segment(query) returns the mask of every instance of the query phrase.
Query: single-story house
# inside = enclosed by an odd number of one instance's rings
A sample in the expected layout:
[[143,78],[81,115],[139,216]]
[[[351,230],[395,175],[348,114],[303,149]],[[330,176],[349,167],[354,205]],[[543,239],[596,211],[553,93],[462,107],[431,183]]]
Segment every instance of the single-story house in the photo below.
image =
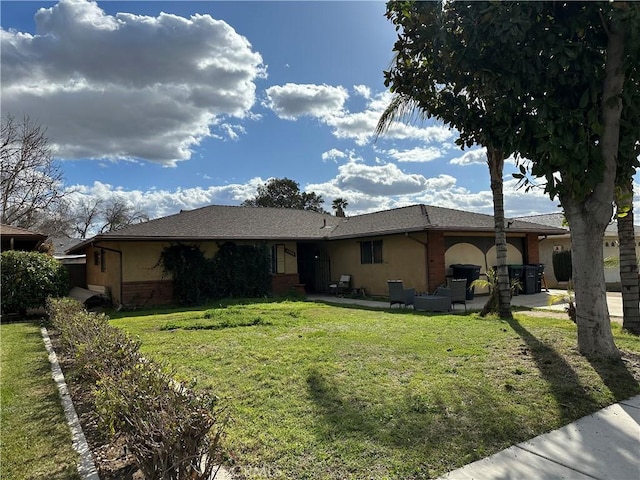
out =
[[[109,293],[115,304],[130,306],[168,303],[172,301],[172,281],[162,276],[162,268],[158,266],[160,255],[164,248],[176,243],[197,244],[208,257],[213,256],[222,243],[229,241],[239,244],[268,244],[272,257],[272,293],[281,294],[303,284],[307,292],[326,292],[329,284],[344,274],[351,274],[351,286],[372,295],[386,295],[388,279],[402,279],[406,286],[421,292],[432,291],[447,280],[452,264],[478,264],[482,273],[497,264],[493,216],[425,205],[417,205],[344,218],[310,211],[286,209],[212,205],[130,226],[117,231],[100,234],[77,245],[66,253],[86,253],[88,289]],[[512,219],[507,221],[508,263],[539,264],[539,237],[565,234],[563,229]]]
[[83,241],[82,239],[73,238],[62,236],[48,237],[46,242],[52,246],[53,252],[53,257],[62,263],[69,273],[69,284],[70,288],[79,287],[86,288],[86,255],[82,254],[69,255],[66,252]]
[[2,224],[0,226],[1,251],[10,250],[35,251],[40,246],[47,237],[45,235],[19,227]]
[[[540,246],[540,261],[546,265],[545,274],[545,278],[549,286],[557,286],[558,284],[553,269],[552,259],[554,251],[571,250],[571,238],[568,225],[563,225],[565,216],[561,213],[526,216],[516,218],[520,220],[540,224],[552,227],[560,228],[565,230],[565,234],[541,239]],[[617,227],[617,222],[613,221],[606,228],[603,239],[603,252],[604,258],[619,258],[619,243]],[[618,265],[613,267],[605,268],[605,279],[608,289],[619,290],[620,286],[620,274]],[[636,256],[640,259],[640,237],[640,227],[635,226],[636,246]]]

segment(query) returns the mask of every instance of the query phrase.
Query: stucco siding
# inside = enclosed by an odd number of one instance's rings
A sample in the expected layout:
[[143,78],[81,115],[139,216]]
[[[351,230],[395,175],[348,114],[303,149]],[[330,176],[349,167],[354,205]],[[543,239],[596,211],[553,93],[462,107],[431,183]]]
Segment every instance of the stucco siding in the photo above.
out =
[[[569,236],[564,237],[548,238],[541,240],[539,246],[541,263],[545,263],[545,279],[549,287],[556,287],[558,284],[553,269],[552,256],[555,248],[559,248],[563,250],[571,250],[571,240]],[[606,235],[602,241],[604,258],[610,257],[619,258],[618,236]],[[604,269],[605,281],[609,287],[615,289],[619,287],[620,280],[619,265],[613,267]],[[640,260],[640,245],[636,241],[636,256]]]
[[110,296],[114,304],[120,304],[122,300],[121,295],[120,271],[121,265],[119,252],[113,251],[113,247],[110,243],[98,246],[91,246],[86,249],[86,273],[87,285],[103,287],[105,292]]
[[[330,242],[327,246],[331,264],[331,276],[338,279],[341,274],[350,274],[353,288],[364,288],[369,295],[388,295],[387,280],[402,279],[406,288],[414,288],[418,291],[427,291],[425,268],[426,260],[425,248],[426,234],[412,234],[411,236],[397,235],[374,238],[341,240]],[[378,241],[382,240],[382,263],[361,264],[361,241]]]

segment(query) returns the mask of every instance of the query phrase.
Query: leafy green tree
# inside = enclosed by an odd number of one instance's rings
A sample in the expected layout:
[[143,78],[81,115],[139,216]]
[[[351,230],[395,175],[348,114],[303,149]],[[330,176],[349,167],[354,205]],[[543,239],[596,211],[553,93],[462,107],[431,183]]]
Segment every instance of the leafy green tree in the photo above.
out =
[[[487,99],[477,95],[474,84],[490,84],[495,92],[503,92],[511,101],[489,105],[511,126],[492,133],[504,137],[505,144],[523,157],[531,159],[531,175],[544,179],[546,192],[553,198],[559,197],[571,229],[579,350],[585,354],[598,354],[614,358],[619,356],[611,332],[606,300],[603,268],[593,268],[603,264],[601,244],[605,228],[612,217],[617,168],[621,113],[629,98],[633,98],[634,82],[625,83],[627,73],[637,62],[640,46],[640,4],[629,2],[610,3],[598,2],[470,2],[447,2],[441,5],[443,19],[437,27],[454,28],[460,35],[461,47],[455,54],[482,63],[465,83],[457,85],[450,93],[459,101],[477,105]],[[422,58],[406,56],[403,65],[386,79],[394,92],[401,87],[409,89],[421,72]],[[419,13],[412,26],[413,36],[405,40],[406,30],[399,37],[395,50],[402,50],[402,43],[425,42],[428,18]],[[390,2],[388,9],[403,17],[412,17],[416,2]],[[524,166],[519,177],[526,181],[527,175]]]
[[346,217],[345,210],[348,205],[348,203],[345,199],[341,198],[337,198],[333,200],[332,204],[332,208],[335,212],[335,216],[338,217]]
[[494,225],[497,256],[497,289],[483,311],[497,311],[503,319],[512,317],[510,304],[511,288],[507,265],[507,243],[505,225],[503,185],[503,170],[505,158],[515,151],[509,136],[502,135],[504,131],[513,128],[514,118],[505,114],[513,100],[499,80],[485,73],[496,60],[495,51],[482,45],[476,46],[473,55],[465,55],[468,41],[467,32],[458,28],[459,16],[465,14],[450,5],[433,2],[388,2],[387,14],[401,34],[394,47],[396,57],[391,69],[385,72],[385,83],[396,94],[378,122],[377,133],[383,133],[396,119],[409,120],[418,117],[436,117],[459,131],[460,135],[456,143],[463,148],[478,144],[486,146],[494,208]]
[[258,187],[256,197],[243,201],[242,206],[263,207],[286,208],[323,212],[322,205],[324,201],[321,196],[313,192],[301,192],[298,183],[285,177],[286,178],[273,178],[267,181],[265,184]]
[[2,291],[1,300],[1,312],[22,312],[27,309],[45,306],[47,297],[60,297],[68,294],[68,273],[64,266],[50,255],[36,252],[12,251],[5,251],[1,253],[0,268],[0,274]]

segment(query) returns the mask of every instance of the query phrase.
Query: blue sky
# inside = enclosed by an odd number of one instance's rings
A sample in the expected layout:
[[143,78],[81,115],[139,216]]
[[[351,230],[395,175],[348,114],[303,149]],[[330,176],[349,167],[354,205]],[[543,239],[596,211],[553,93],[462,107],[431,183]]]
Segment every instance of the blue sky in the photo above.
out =
[[[438,122],[397,126],[374,143],[373,128],[390,97],[383,84],[383,71],[391,64],[396,31],[384,16],[385,2],[176,2],[166,1],[94,2],[67,0],[59,2],[2,2],[2,115],[31,116],[47,127],[73,198],[120,196],[156,217],[209,204],[238,204],[255,193],[256,186],[273,177],[287,177],[299,182],[302,188],[322,195],[328,210],[334,197],[348,200],[347,215],[421,203],[488,213],[492,213],[488,171],[482,149],[461,150],[453,144],[457,134]],[[557,206],[540,192],[517,191],[511,175],[514,162],[508,162],[505,171],[506,210],[509,216],[553,212]]]

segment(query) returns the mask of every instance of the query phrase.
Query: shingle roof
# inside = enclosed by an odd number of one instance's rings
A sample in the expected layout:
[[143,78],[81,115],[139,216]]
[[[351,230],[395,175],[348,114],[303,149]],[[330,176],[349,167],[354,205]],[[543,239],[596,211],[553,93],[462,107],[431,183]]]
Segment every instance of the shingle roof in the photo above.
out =
[[[518,217],[519,219],[540,224],[565,229],[563,230],[569,231],[569,226],[563,225],[565,217],[563,213],[549,213],[551,214],[534,215],[530,216]],[[605,235],[610,236],[617,236],[618,234],[616,221],[612,221],[605,229]],[[636,225],[635,228],[636,235],[640,235],[640,226]]]
[[569,226],[563,225],[564,219],[564,215],[561,213],[551,213],[547,214],[543,214],[527,216],[516,217],[521,220],[526,221],[537,223],[543,225],[569,230]]
[[340,220],[336,217],[311,211],[288,209],[210,205],[194,210],[182,211],[176,214],[127,227],[98,237],[105,239],[217,239],[242,240],[267,239],[313,239],[325,237]]
[[[494,216],[427,205],[414,205],[390,210],[346,218],[332,233],[331,238],[345,238],[358,236],[427,230],[466,231],[494,232]],[[537,224],[518,220],[506,219],[508,231],[520,233],[559,234],[563,233],[555,228],[551,228]]]
[[53,245],[54,251],[53,256],[63,256],[64,252],[71,249],[82,242],[84,241],[81,239],[65,237],[50,237],[45,241]]
[[30,239],[45,239],[46,236],[36,232],[20,227],[13,226],[4,224],[0,224],[0,235],[4,236],[11,237]]
[[[176,241],[203,240],[313,240],[347,238],[380,235],[402,232],[430,230],[467,231],[493,232],[494,226],[493,216],[424,205],[417,205],[350,217],[342,218],[310,211],[286,209],[211,205],[127,227],[117,231],[99,235],[69,250],[74,251],[93,241],[106,240],[172,240]],[[509,231],[520,233],[561,234],[562,230],[533,223],[516,220],[508,220]]]

